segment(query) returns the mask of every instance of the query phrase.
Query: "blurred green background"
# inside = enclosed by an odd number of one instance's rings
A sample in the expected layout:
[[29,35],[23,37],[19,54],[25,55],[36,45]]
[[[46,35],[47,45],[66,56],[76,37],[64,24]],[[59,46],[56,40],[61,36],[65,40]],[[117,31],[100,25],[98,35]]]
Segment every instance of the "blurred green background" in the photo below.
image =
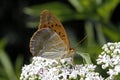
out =
[[[22,66],[25,64],[29,64],[32,57],[31,53],[29,51],[29,42],[30,38],[32,35],[37,29],[39,23],[40,17],[40,12],[45,9],[49,10],[59,18],[63,24],[66,30],[70,40],[71,46],[72,47],[76,49],[76,53],[74,57],[75,63],[91,63],[96,64],[96,59],[99,54],[100,54],[102,45],[108,42],[116,42],[120,41],[120,1],[118,0],[1,0],[0,3],[0,55],[0,80],[19,80],[20,75]],[[100,73],[105,76],[107,76],[108,75],[104,75],[104,73]]]

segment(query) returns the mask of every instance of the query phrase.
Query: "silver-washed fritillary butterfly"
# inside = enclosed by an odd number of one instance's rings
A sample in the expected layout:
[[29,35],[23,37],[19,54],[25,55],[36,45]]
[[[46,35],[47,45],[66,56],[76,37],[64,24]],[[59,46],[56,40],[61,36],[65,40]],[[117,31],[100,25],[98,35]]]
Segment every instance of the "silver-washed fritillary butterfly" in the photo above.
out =
[[41,12],[40,19],[40,24],[37,31],[34,33],[30,41],[30,52],[35,56],[39,56],[47,58],[55,59],[69,57],[74,54],[75,50],[72,48],[70,48],[70,46],[69,42],[68,37],[64,28],[60,21],[57,18],[57,17],[47,10],[45,10]]

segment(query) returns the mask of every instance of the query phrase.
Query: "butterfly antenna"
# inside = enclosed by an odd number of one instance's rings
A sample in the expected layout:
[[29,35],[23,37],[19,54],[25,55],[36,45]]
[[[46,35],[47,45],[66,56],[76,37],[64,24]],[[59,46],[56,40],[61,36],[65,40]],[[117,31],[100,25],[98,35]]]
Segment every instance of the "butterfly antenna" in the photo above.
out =
[[78,45],[84,41],[87,37],[87,34],[83,39],[79,41],[75,47],[75,48],[79,46]]

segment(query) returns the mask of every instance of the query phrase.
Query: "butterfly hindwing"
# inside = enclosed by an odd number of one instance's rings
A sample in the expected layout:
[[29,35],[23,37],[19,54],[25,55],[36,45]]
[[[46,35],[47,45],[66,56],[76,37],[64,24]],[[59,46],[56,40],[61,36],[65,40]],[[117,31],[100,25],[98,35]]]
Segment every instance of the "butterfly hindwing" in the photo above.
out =
[[48,58],[55,58],[60,57],[64,55],[66,50],[67,50],[67,48],[65,44],[61,38],[57,35],[57,33],[52,30],[48,28],[43,29],[45,28],[42,29],[37,31],[36,31],[30,41],[30,47],[31,49],[30,50],[32,54],[36,56],[40,56]]

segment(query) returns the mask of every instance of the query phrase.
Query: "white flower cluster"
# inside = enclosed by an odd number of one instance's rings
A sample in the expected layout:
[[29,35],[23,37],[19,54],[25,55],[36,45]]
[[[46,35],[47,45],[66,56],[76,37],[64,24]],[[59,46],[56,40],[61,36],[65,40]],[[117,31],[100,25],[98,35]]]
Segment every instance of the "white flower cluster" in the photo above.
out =
[[72,60],[71,58],[67,58],[59,60],[48,59],[40,57],[33,57],[33,60],[31,64],[27,65],[25,65],[22,69],[22,74],[21,72],[20,80],[103,80],[103,78],[99,75],[100,74],[94,71],[96,67],[96,66],[88,64],[84,65],[74,65],[72,64]]
[[108,80],[114,80],[114,77],[118,75],[119,75],[120,71],[120,42],[116,43],[118,42],[112,43],[110,43],[110,42],[106,44],[102,47],[103,51],[99,56],[97,60],[97,64],[101,64],[103,69],[108,69],[107,74],[108,72],[109,76]]

